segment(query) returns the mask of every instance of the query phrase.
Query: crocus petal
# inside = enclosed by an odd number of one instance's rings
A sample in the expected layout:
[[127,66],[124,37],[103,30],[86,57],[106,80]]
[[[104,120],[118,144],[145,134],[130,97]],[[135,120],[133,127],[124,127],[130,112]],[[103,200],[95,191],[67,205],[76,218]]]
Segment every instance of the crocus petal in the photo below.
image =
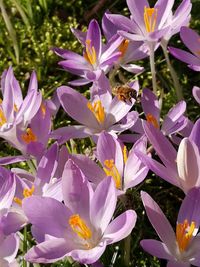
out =
[[158,27],[161,28],[166,21],[170,14],[173,6],[174,4],[174,0],[158,0],[155,5],[154,7],[158,9],[158,15],[156,21]]
[[107,10],[104,14],[102,20],[102,25],[103,33],[106,38],[107,41],[111,39],[116,33],[118,29],[118,27],[116,27],[114,23],[112,23],[108,16],[109,14],[110,16],[110,12]]
[[174,261],[170,261],[167,263],[167,267],[189,267],[192,265],[189,263],[180,262]]
[[17,156],[13,156],[1,157],[0,160],[0,165],[6,165],[15,163],[25,161],[29,160],[28,159],[28,157],[23,156],[19,155]]
[[72,32],[78,40],[82,45],[85,45],[85,42],[87,33],[85,32],[83,32],[77,29],[75,29],[71,27],[71,30]]
[[27,217],[22,214],[17,212],[12,212],[12,211],[2,218],[1,226],[2,224],[3,231],[5,235],[8,235],[12,233],[16,233],[18,231],[28,223],[27,218]]
[[22,203],[22,207],[26,215],[31,223],[38,228],[39,228],[42,234],[40,238],[40,242],[44,240],[44,234],[48,234],[59,238],[63,237],[66,231],[67,231],[68,223],[68,219],[71,213],[69,211],[64,205],[64,204],[52,198],[43,197],[35,196],[31,196],[33,197],[25,198]]
[[200,197],[200,188],[192,188],[187,194],[182,203],[180,208],[177,221],[178,223],[182,223],[187,219],[189,224],[191,224],[191,222],[195,222],[195,228],[199,229],[200,221],[199,205]]
[[103,234],[108,225],[113,215],[116,205],[117,198],[115,185],[113,179],[110,177],[106,177],[97,187],[95,193],[92,199],[91,204],[90,215],[92,224],[94,225],[96,229],[100,229]]
[[199,249],[200,243],[200,239],[199,235],[195,236],[191,241],[190,246],[188,250],[188,255],[190,259],[190,264],[191,262],[192,266],[200,266],[200,256]]
[[66,239],[60,238],[54,238],[41,243],[36,246],[35,246],[28,251],[25,256],[25,260],[29,262],[40,263],[50,263],[55,262],[65,257],[65,256],[70,250],[67,245],[66,243]]
[[45,183],[49,183],[49,182],[53,176],[57,167],[58,145],[57,143],[54,143],[45,153],[39,163],[37,170],[37,178],[39,178],[41,183],[43,184]]
[[87,79],[81,78],[83,79],[78,79],[68,82],[69,85],[78,86],[85,85],[91,82],[92,81],[88,81]]
[[75,250],[71,251],[68,255],[72,257],[75,260],[83,264],[90,264],[96,262],[101,256],[105,250],[106,248],[106,242],[102,242],[95,247],[91,249],[87,250]]
[[0,184],[0,210],[5,209],[9,209],[12,203],[14,196],[16,187],[16,183],[13,175],[10,171],[5,169],[1,167],[0,168],[1,173],[0,177],[1,179]]
[[170,167],[172,169],[176,170],[176,159],[177,153],[173,146],[172,145],[168,140],[162,133],[159,129],[155,128],[151,123],[145,123],[143,124],[145,132],[150,142],[151,143],[166,167]]
[[137,34],[128,33],[124,31],[121,30],[117,32],[117,33],[126,39],[133,41],[144,41],[146,39],[145,36],[144,36]]
[[147,193],[142,191],[141,193],[141,197],[148,217],[152,225],[156,231],[160,238],[167,247],[170,252],[172,253],[176,247],[176,241],[175,234],[169,222],[162,211],[154,200]]
[[89,183],[85,177],[84,176],[79,167],[70,159],[69,159],[66,164],[63,172],[62,179],[62,183],[63,197],[65,204],[72,212],[73,213],[79,214],[82,218],[85,218],[88,222],[89,218],[89,212],[90,200],[93,194],[93,191]]
[[8,236],[7,236],[1,244],[0,247],[0,258],[3,258],[9,262],[12,262],[15,258],[17,254],[19,246],[19,236],[18,238],[17,234],[12,234]]
[[197,146],[199,150],[200,153],[200,141],[199,137],[200,129],[200,119],[198,119],[195,123],[190,134],[189,139],[194,142]]
[[93,19],[90,23],[88,27],[87,35],[86,36],[86,40],[90,40],[91,42],[91,47],[94,47],[97,57],[98,58],[99,58],[101,54],[102,46],[101,33],[100,28],[97,21]]
[[192,92],[194,97],[196,101],[200,104],[200,87],[194,86]]
[[69,139],[82,138],[92,135],[93,133],[90,129],[84,126],[80,125],[73,125],[75,126],[71,126],[63,127],[59,128],[53,131],[50,135],[51,138],[58,140],[58,142],[60,145],[68,141]]
[[99,137],[98,139],[97,148],[97,157],[100,161],[103,167],[104,166],[105,167],[104,163],[106,159],[107,160],[114,160],[114,163],[121,177],[122,177],[123,171],[123,158],[122,149],[120,143],[111,135],[105,132],[102,132]]
[[144,7],[149,7],[149,4],[147,0],[142,0],[138,2],[137,0],[127,0],[127,4],[130,11],[135,21],[142,30],[143,32],[147,31],[145,30],[144,21]]
[[119,241],[123,239],[129,235],[134,227],[137,219],[137,214],[132,210],[127,210],[127,211],[123,213],[113,220],[108,226],[104,234],[103,239],[105,239],[107,244],[111,244]]
[[181,38],[184,43],[191,52],[198,56],[199,48],[199,40],[200,36],[193,30],[187,27],[182,27],[180,33]]
[[141,100],[142,108],[146,117],[149,114],[153,115],[156,120],[159,126],[160,114],[160,109],[159,102],[156,96],[153,92],[146,88],[144,88],[142,94]]
[[85,62],[84,58],[80,55],[71,51],[59,48],[53,48],[52,50],[59,56],[65,59],[70,60],[75,60],[80,62],[85,63]]
[[35,71],[34,70],[31,74],[30,80],[29,83],[28,92],[26,93],[30,93],[32,90],[37,91],[38,89],[38,85],[37,76]]
[[173,260],[172,259],[174,258],[170,253],[166,245],[163,243],[159,241],[150,239],[148,241],[148,239],[146,240],[142,240],[140,243],[140,244],[144,250],[148,252],[148,253],[161,259]]
[[199,161],[200,163],[200,157],[198,147],[193,142],[188,139],[190,138],[184,138],[180,143],[177,155],[177,163],[178,173],[180,177],[180,182],[182,185],[184,191],[186,192],[190,189],[195,186],[199,186],[200,184],[200,166]]
[[83,96],[79,93],[71,88],[66,86],[62,86],[57,89],[58,96],[61,103],[61,104],[66,112],[74,119],[83,124],[93,128],[98,128],[98,127],[97,121],[94,115],[89,109],[87,106],[88,102],[88,100]]
[[180,49],[172,47],[170,47],[168,48],[170,53],[175,57],[184,62],[190,65],[195,65],[199,66],[200,64],[200,59],[199,59],[195,56],[190,53]]

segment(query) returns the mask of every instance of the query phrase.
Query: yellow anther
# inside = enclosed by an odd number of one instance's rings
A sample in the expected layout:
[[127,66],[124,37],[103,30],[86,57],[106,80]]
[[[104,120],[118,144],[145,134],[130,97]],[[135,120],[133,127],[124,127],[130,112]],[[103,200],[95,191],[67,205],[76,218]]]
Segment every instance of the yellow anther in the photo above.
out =
[[69,220],[69,224],[74,232],[81,238],[85,240],[90,239],[92,237],[92,233],[90,229],[86,224],[84,220],[77,214],[73,214],[75,215],[70,216]]
[[97,120],[100,124],[104,122],[105,118],[105,114],[104,107],[102,105],[100,100],[97,100],[99,101],[95,101],[92,105],[89,101],[87,104],[88,109],[92,111],[92,112],[95,116]]
[[151,123],[155,128],[159,129],[159,124],[157,120],[156,119],[152,114],[148,113],[146,116],[147,122]]
[[4,125],[7,121],[3,111],[0,107],[0,127]]
[[[35,188],[33,184],[32,186],[29,190],[29,188],[25,188],[23,191],[23,197],[26,198],[27,198],[33,195]],[[22,206],[22,200],[20,198],[14,197],[13,201],[14,199],[14,203],[15,201],[18,205]]]
[[25,198],[29,197],[33,195],[35,188],[33,184],[32,187],[30,189],[26,188],[23,190],[23,194],[24,198]]
[[86,52],[84,54],[84,58],[92,65],[94,65],[96,62],[96,52],[94,46],[91,47],[91,40],[87,39],[89,40],[86,40],[85,44],[86,46]]
[[22,206],[22,200],[16,197],[14,197],[13,201],[14,199],[14,203],[15,201],[18,205]]
[[145,6],[144,9],[144,21],[146,29],[147,33],[154,32],[156,26],[157,16],[157,9],[155,8],[149,8]]
[[192,221],[190,225],[189,224],[187,219],[182,223],[178,223],[176,227],[176,238],[180,252],[182,252],[186,250],[188,246],[193,235],[193,233],[195,229],[195,222]]
[[108,160],[105,160],[104,162],[104,166],[105,166],[104,170],[107,176],[111,176],[114,179],[115,183],[117,189],[120,189],[121,187],[121,177],[116,166],[115,167],[114,160],[112,159]]
[[14,104],[14,111],[17,112],[18,112],[18,108],[16,104]]
[[27,128],[26,131],[26,133],[21,135],[22,140],[26,143],[28,144],[32,142],[36,142],[37,141],[37,137],[33,132],[31,128]]
[[124,144],[123,150],[123,154],[124,164],[126,163],[128,158],[127,153],[127,148]]
[[123,57],[125,54],[128,48],[128,46],[130,41],[126,39],[124,40],[123,40],[121,44],[119,46],[119,48],[118,48],[121,53],[121,57]]

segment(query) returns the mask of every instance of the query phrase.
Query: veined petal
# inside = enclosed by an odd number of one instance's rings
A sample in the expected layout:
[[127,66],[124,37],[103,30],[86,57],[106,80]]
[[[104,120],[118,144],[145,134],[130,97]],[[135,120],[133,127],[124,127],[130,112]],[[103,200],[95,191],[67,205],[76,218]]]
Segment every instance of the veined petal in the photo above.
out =
[[162,211],[157,204],[150,196],[150,195],[143,191],[141,192],[141,196],[146,212],[148,217],[152,225],[160,238],[167,247],[170,252],[173,253],[173,252],[176,247],[176,241],[175,234],[169,222]]
[[180,181],[185,192],[186,192],[190,189],[196,186],[200,186],[200,157],[198,148],[195,144],[195,143],[189,140],[189,138],[184,138],[180,143],[177,155],[177,163],[178,173],[180,177]]
[[194,142],[197,146],[199,150],[199,154],[200,152],[200,141],[199,137],[200,129],[200,119],[198,119],[195,123],[189,136],[189,139]]
[[8,236],[7,236],[1,244],[0,247],[0,256],[1,260],[3,258],[9,262],[10,263],[14,260],[17,254],[19,247],[19,236],[16,235],[18,234],[12,234]]
[[107,227],[113,215],[116,205],[117,200],[116,191],[115,185],[113,180],[111,177],[107,177],[100,183],[99,184],[96,189],[93,197],[91,201],[91,206],[90,213],[91,221],[95,228],[95,229],[99,229],[103,234]]
[[148,253],[161,259],[173,260],[174,258],[169,251],[166,245],[163,243],[159,241],[151,239],[146,239],[148,240],[142,240],[140,243],[140,244],[144,250],[148,252]]
[[199,105],[200,103],[200,87],[194,86],[192,92],[195,99],[198,103]]
[[175,57],[184,62],[190,65],[195,65],[199,66],[200,64],[200,59],[192,54],[183,50],[176,48],[172,47],[168,47],[169,52]]
[[199,35],[193,30],[187,27],[182,27],[180,33],[181,38],[184,43],[190,51],[198,57],[200,58],[199,53],[198,55],[199,49],[199,41],[200,35]]
[[99,59],[102,52],[102,46],[101,33],[100,28],[97,21],[94,18],[90,23],[88,27],[88,29],[86,37],[86,41],[89,40],[91,41],[91,47],[94,47],[97,57],[97,59]]
[[107,241],[106,242],[107,244],[111,244],[119,241],[123,239],[129,235],[134,227],[137,219],[137,214],[132,210],[127,210],[127,211],[123,213],[113,220],[108,226],[104,234],[103,239]]
[[168,18],[170,13],[172,12],[172,8],[174,4],[174,0],[158,0],[155,5],[154,8],[157,8],[158,12],[157,21],[156,19],[157,28],[159,28],[159,29],[163,27],[163,26],[166,22]]

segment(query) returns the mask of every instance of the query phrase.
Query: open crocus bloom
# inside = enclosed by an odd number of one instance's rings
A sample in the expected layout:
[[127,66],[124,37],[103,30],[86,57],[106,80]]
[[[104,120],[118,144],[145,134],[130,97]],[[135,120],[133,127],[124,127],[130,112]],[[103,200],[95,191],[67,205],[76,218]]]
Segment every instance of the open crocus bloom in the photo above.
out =
[[158,0],[153,8],[150,8],[147,0],[140,0],[142,1],[134,0],[127,0],[127,4],[129,9],[131,13],[130,19],[121,15],[108,14],[107,17],[116,25],[121,29],[118,33],[128,40],[138,41],[142,41],[155,42],[162,38],[167,32],[169,28],[168,24],[166,27],[166,22],[168,18],[171,14],[171,10],[174,4],[174,0],[165,0],[167,1]]
[[146,123],[144,126],[145,132],[150,142],[160,158],[163,164],[149,157],[140,151],[135,151],[136,155],[153,171],[159,176],[170,183],[182,189],[186,194],[191,188],[200,186],[200,144],[199,140],[200,126],[200,119],[195,124],[189,137],[182,140],[180,144],[177,152],[173,146],[170,142],[162,133],[159,129],[155,128],[152,124]]
[[140,244],[147,252],[159,258],[168,260],[168,267],[188,267],[192,265],[196,266],[200,266],[200,251],[199,253],[200,240],[199,235],[197,235],[200,223],[200,213],[199,209],[200,197],[200,188],[194,188],[189,191],[187,195],[183,201],[179,211],[176,227],[176,235],[174,232],[169,222],[162,211],[154,200],[145,192],[141,193],[142,200],[148,217],[152,225],[156,231],[162,242],[155,240],[142,240]]
[[78,80],[70,83],[76,85],[83,85],[98,80],[102,72],[106,73],[113,65],[114,62],[118,59],[121,54],[117,49],[123,39],[119,36],[115,39],[116,40],[105,45],[102,44],[102,38],[100,29],[98,24],[96,20],[92,20],[89,25],[88,30],[86,34],[82,33],[79,39],[85,47],[85,49],[82,56],[70,51],[58,48],[54,48],[54,52],[58,55],[65,59],[58,64],[68,71],[77,75],[81,76],[82,78]]
[[195,31],[191,29],[186,27],[182,27],[180,33],[181,38],[183,42],[186,46],[192,53],[187,52],[183,50],[172,47],[169,47],[169,52],[174,56],[180,60],[188,64],[188,67],[196,71],[200,71],[200,35],[198,35]]
[[37,90],[37,80],[35,72],[33,72],[30,79],[28,91],[26,96],[23,101],[22,92],[18,82],[14,75],[11,66],[8,70],[4,71],[1,81],[1,89],[3,98],[0,102],[0,137],[4,138],[16,148],[21,148],[20,144],[17,137],[17,131],[26,129],[31,120],[35,115],[40,107],[41,106],[42,96]]
[[134,151],[136,149],[142,151],[144,154],[146,151],[146,138],[144,137],[137,141],[128,154],[126,146],[122,145],[116,138],[109,134],[104,132],[99,135],[97,146],[97,157],[100,161],[102,165],[107,176],[111,176],[115,183],[117,189],[125,192],[127,189],[135,186],[144,180],[148,172],[148,169],[135,154]]
[[[187,102],[183,101],[178,102],[175,106],[171,108],[163,120],[161,130],[165,135],[170,135],[182,130],[186,125],[188,121],[188,120],[184,115],[184,114],[186,110],[186,103]],[[148,122],[152,124],[155,128],[160,128],[160,109],[159,102],[155,94],[150,90],[146,88],[144,88],[142,93],[141,102],[144,113]]]
[[32,232],[39,244],[29,250],[25,257],[27,261],[49,263],[54,262],[67,256],[71,256],[75,260],[81,263],[88,264],[96,262],[103,253],[107,245],[117,242],[129,235],[135,224],[136,220],[136,213],[131,210],[125,212],[110,222],[115,209],[117,199],[115,186],[112,177],[106,178],[99,184],[94,192],[91,186],[77,166],[70,160],[66,164],[63,174],[62,181],[63,196],[64,198],[64,204],[54,199],[34,196],[23,201],[23,208],[32,225]]
[[[91,136],[96,137],[104,130],[108,132],[115,133],[121,132],[129,128],[134,124],[138,117],[138,113],[133,111],[128,114],[135,101],[134,99],[128,103],[121,101],[116,97],[112,99],[111,95],[108,91],[101,95],[95,97],[92,102],[87,99],[81,94],[69,87],[65,86],[62,86],[57,89],[58,96],[62,106],[69,116],[78,121],[82,125],[78,126],[69,126],[57,129],[51,134],[54,138],[58,139],[59,143],[63,143],[71,138],[82,138],[87,136]],[[127,122],[124,124],[117,123],[127,115],[128,117]]]

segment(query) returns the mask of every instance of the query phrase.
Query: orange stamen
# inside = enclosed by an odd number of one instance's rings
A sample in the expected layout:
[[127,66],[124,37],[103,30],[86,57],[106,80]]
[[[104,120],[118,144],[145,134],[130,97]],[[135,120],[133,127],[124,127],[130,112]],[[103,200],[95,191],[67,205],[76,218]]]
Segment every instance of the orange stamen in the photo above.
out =
[[151,123],[155,128],[159,129],[159,124],[157,120],[156,119],[152,114],[148,113],[146,116],[147,122]]
[[180,252],[182,252],[186,250],[192,238],[194,230],[195,230],[195,222],[192,221],[190,225],[189,224],[187,219],[182,223],[177,223],[176,230],[176,238]]
[[85,240],[90,239],[92,237],[92,233],[90,229],[86,224],[84,220],[77,214],[73,214],[75,215],[70,216],[69,220],[69,224],[74,232],[81,238]]
[[111,176],[114,180],[116,185],[116,188],[119,189],[121,188],[121,177],[116,166],[115,167],[114,160],[112,159],[108,160],[105,160],[104,163],[105,166],[104,170],[107,176]]
[[149,8],[145,6],[144,9],[144,21],[146,29],[147,33],[154,32],[156,24],[157,18],[157,9],[155,8]]
[[89,102],[87,104],[88,109],[92,111],[92,112],[95,116],[98,122],[101,124],[104,122],[105,118],[105,114],[104,107],[102,105],[100,100],[96,101],[93,104]]
[[31,128],[27,128],[26,131],[26,133],[21,135],[22,140],[26,143],[28,144],[32,142],[36,142],[37,141],[37,137],[33,132]]
[[92,65],[94,65],[96,62],[96,52],[94,46],[91,47],[91,40],[88,39],[88,41],[87,39],[85,43],[86,47],[86,52],[84,54],[84,58]]

